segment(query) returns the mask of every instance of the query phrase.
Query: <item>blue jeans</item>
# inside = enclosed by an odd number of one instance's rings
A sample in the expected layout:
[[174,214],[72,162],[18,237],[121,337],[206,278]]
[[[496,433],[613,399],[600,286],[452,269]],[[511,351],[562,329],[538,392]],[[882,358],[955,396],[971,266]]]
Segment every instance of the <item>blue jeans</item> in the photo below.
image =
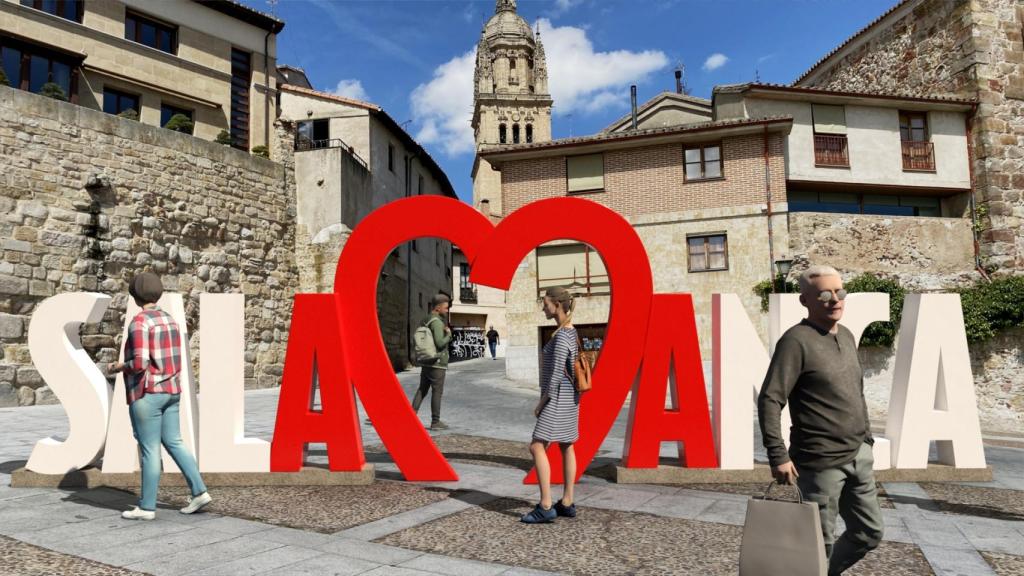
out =
[[195,459],[183,444],[180,433],[179,416],[179,394],[148,393],[128,407],[135,437],[138,443],[141,457],[142,485],[139,508],[150,511],[155,511],[159,480],[162,469],[160,445],[163,444],[185,477],[193,496],[202,495],[207,489],[200,476]]
[[489,346],[492,357],[492,358],[496,358],[496,350],[497,342],[489,342]]

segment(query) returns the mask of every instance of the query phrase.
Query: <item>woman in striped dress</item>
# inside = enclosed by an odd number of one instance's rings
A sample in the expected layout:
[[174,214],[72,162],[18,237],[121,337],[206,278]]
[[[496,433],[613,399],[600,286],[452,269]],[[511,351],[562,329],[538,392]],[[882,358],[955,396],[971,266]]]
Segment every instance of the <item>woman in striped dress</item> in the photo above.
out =
[[[530,446],[536,469],[541,493],[541,502],[532,511],[524,515],[521,520],[526,523],[551,523],[557,516],[576,517],[576,510],[573,500],[574,481],[576,474],[576,465],[574,445],[578,437],[579,395],[570,376],[578,353],[577,334],[571,322],[574,305],[574,300],[569,290],[559,287],[548,288],[543,301],[543,310],[548,320],[556,319],[559,327],[543,350],[544,360],[541,377],[541,398],[534,412],[537,419]],[[548,445],[553,442],[558,443],[562,454],[564,478],[564,487],[562,499],[552,505],[550,481],[550,465],[547,455]]]

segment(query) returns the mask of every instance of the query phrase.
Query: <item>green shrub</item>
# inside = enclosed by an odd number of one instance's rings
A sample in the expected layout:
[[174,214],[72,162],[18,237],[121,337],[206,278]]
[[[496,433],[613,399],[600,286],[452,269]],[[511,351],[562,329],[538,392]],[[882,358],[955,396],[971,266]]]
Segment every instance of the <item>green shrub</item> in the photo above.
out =
[[232,138],[227,130],[221,130],[216,137],[215,140],[216,143],[224,145],[232,145]]
[[132,108],[129,108],[124,110],[117,114],[118,117],[131,120],[138,121],[139,119],[139,112]]
[[968,342],[974,343],[983,341],[992,337],[999,331],[1024,325],[1024,276],[996,278],[991,282],[980,282],[971,287],[959,290]]
[[0,68],[0,85],[6,86],[10,86],[10,83],[7,76],[2,68]]
[[786,280],[785,282],[778,277],[774,280],[765,280],[754,286],[753,292],[761,298],[761,312],[767,312],[769,308],[769,295],[776,292],[799,293],[799,287],[797,283]]
[[174,114],[163,127],[174,131],[190,134],[193,134],[194,122],[189,117],[183,114]]
[[52,82],[47,82],[41,86],[39,94],[56,100],[67,101],[68,99],[66,94],[61,86]]
[[265,145],[259,145],[252,148],[252,154],[266,158],[269,158],[269,148]]
[[900,324],[905,295],[905,291],[898,281],[881,278],[870,273],[865,273],[843,284],[848,293],[863,292],[880,292],[889,294],[890,322],[874,322],[867,327],[861,337],[860,346],[883,346],[888,347],[893,345]]

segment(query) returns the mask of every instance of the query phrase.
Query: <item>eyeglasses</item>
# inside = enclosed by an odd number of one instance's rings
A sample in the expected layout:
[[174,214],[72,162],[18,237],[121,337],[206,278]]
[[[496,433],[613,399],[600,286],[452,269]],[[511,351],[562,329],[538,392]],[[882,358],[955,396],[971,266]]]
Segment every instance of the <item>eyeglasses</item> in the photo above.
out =
[[837,300],[841,301],[845,299],[848,293],[845,289],[841,289],[837,290],[822,290],[819,294],[817,298],[820,302],[827,303],[831,301],[834,295]]

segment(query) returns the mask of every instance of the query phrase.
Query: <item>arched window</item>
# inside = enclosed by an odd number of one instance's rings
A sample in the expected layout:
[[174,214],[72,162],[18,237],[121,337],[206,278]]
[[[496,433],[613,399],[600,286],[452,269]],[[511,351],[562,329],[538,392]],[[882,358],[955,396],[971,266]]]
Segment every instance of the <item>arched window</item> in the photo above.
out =
[[510,70],[515,70],[516,68],[516,58],[514,57],[510,57],[509,60],[509,66]]
[[513,143],[516,144],[520,143],[520,128],[518,124],[514,124],[512,132],[513,136]]
[[507,143],[507,126],[503,123],[499,125],[499,143],[503,144]]
[[525,128],[525,133],[526,143],[533,143],[533,131],[532,124],[527,124]]

